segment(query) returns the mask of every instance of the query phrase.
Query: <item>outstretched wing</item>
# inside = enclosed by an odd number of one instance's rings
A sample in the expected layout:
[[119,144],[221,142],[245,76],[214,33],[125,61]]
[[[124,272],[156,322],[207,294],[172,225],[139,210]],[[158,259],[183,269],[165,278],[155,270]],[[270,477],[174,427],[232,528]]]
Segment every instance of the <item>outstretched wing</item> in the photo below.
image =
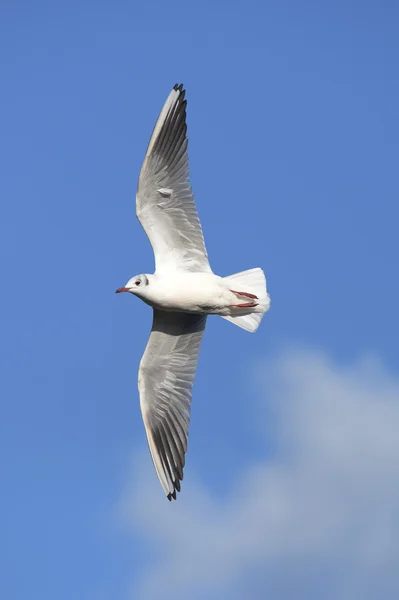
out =
[[169,95],[159,116],[152,134],[140,174],[136,199],[136,213],[152,245],[155,257],[156,271],[181,270],[196,272],[211,272],[201,227],[190,184],[187,146],[188,142],[187,134],[185,90],[176,84]]
[[176,497],[176,490],[180,492],[180,482],[183,478],[183,469],[185,462],[190,415],[192,391],[196,370],[200,345],[206,322],[206,315],[162,311],[154,309],[153,325],[149,340],[140,364],[138,381],[139,387],[141,408],[149,446],[154,465],[161,484],[169,500]]

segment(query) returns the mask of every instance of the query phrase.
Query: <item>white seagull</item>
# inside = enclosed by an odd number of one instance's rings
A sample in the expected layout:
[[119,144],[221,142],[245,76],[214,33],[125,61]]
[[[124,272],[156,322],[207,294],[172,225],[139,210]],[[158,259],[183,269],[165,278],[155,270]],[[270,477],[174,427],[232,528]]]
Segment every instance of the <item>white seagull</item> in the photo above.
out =
[[159,480],[168,499],[176,498],[183,475],[189,426],[192,392],[200,345],[208,314],[219,315],[251,333],[257,330],[264,313],[270,308],[270,298],[267,292],[265,274],[258,267],[226,277],[215,276],[210,267],[189,178],[188,147],[185,91],[182,85],[176,84],[170,93],[158,118],[149,143],[139,178],[136,200],[136,214],[152,245],[155,257],[155,274],[139,274],[116,292],[129,292],[153,307],[153,321],[151,333],[139,367],[138,382],[141,409],[151,455]]

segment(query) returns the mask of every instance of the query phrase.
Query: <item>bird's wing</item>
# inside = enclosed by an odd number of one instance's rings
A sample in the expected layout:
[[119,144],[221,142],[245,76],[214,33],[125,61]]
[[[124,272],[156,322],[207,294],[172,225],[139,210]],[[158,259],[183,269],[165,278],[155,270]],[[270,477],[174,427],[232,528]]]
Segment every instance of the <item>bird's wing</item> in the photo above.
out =
[[185,462],[190,415],[192,390],[195,376],[200,345],[206,322],[206,315],[169,312],[154,309],[153,325],[149,340],[140,364],[138,381],[141,408],[149,446],[155,468],[161,484],[169,500],[176,497],[176,490],[180,492],[180,482],[183,478],[183,469]]
[[189,178],[187,125],[186,124],[186,109],[185,90],[176,84],[169,95],[159,116],[152,134],[140,174],[136,199],[136,213],[152,245],[155,257],[156,271],[181,270],[195,272],[211,272],[200,223],[195,204]]

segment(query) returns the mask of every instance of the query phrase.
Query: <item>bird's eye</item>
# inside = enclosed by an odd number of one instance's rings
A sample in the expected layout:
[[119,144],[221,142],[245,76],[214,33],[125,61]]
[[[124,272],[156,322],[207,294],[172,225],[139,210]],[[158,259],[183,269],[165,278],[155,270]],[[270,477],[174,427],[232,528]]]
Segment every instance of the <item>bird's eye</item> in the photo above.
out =
[[141,282],[139,281],[141,280],[137,280],[135,283],[136,286],[139,286]]

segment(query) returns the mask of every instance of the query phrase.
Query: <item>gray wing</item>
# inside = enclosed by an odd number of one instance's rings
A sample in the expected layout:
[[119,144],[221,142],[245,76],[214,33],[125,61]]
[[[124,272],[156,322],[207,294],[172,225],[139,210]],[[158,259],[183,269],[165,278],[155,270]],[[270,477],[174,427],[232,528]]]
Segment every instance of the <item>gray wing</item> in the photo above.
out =
[[169,500],[176,497],[176,490],[180,492],[180,482],[183,478],[183,472],[189,427],[192,391],[196,370],[200,346],[206,322],[206,315],[168,312],[154,309],[154,314],[151,334],[139,368],[139,380],[140,404],[150,450],[154,465],[161,484]]
[[185,90],[176,84],[169,95],[159,116],[152,134],[140,174],[136,199],[136,213],[152,245],[155,257],[156,271],[181,270],[196,272],[211,272],[200,223],[189,180],[188,145],[186,118],[186,109]]

